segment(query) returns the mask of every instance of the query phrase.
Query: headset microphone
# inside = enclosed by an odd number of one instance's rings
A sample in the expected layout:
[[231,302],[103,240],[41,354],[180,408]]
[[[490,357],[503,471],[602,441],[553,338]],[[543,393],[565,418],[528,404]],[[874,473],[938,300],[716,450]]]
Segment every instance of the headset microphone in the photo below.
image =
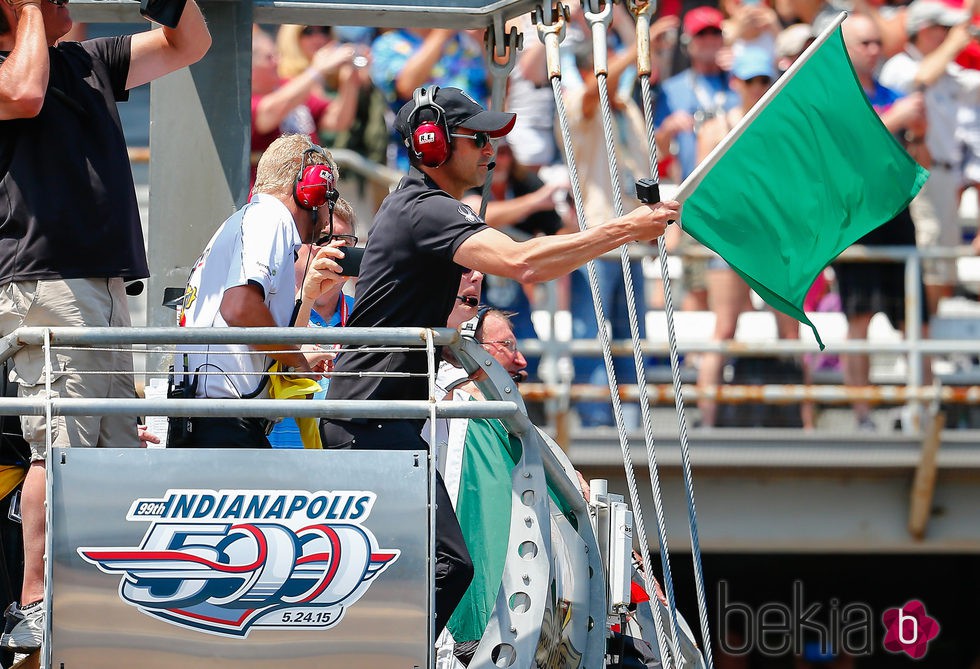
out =
[[487,167],[488,171],[492,171],[496,166],[496,161],[492,161],[487,164]]

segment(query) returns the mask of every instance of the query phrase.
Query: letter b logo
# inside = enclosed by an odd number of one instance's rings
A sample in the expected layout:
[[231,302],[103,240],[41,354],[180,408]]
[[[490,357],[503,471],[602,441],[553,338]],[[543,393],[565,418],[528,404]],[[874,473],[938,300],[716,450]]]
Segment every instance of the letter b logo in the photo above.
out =
[[903,644],[915,644],[918,640],[918,619],[912,615],[906,614],[902,608],[898,608],[898,639]]
[[911,600],[902,606],[889,609],[884,612],[882,619],[886,629],[886,633],[883,643],[884,648],[891,653],[904,653],[913,659],[921,659],[926,653],[929,642],[939,634],[940,627],[937,620],[928,615],[922,602],[918,600]]

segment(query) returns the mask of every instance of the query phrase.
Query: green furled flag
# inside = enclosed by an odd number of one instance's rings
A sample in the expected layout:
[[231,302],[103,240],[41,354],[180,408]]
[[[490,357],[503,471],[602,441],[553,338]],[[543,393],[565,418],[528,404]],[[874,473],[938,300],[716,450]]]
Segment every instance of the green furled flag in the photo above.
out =
[[720,255],[768,304],[812,327],[821,349],[825,348],[818,333],[803,311],[804,296],[818,275],[839,253],[904,209],[923,185],[929,173],[914,162],[880,121],[864,93],[846,53],[839,25],[812,45],[808,61],[796,63],[759,104],[759,115],[750,114],[688,180],[680,187],[677,199],[683,201],[682,222],[684,230]]
[[[494,609],[506,561],[510,531],[511,508],[514,491],[512,477],[514,468],[522,458],[522,446],[518,437],[508,434],[502,423],[495,419],[471,419],[464,421],[451,421],[444,467],[447,490],[453,502],[466,545],[474,561],[474,577],[447,625],[456,643],[481,639]],[[571,512],[571,507],[563,503],[560,495],[549,485],[549,493],[554,506],[564,513]]]

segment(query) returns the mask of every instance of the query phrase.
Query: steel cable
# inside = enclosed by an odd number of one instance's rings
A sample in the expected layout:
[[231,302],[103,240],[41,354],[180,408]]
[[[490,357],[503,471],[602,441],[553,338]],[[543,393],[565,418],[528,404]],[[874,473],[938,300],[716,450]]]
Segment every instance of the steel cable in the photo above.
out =
[[[701,648],[707,669],[713,669],[703,570],[698,532],[689,442],[682,389],[670,281],[667,265],[667,252],[665,239],[662,235],[658,240],[658,247],[665,302],[664,306],[668,332],[669,354],[674,391],[675,405],[679,428],[682,471],[688,514],[692,551],[692,557],[702,639]],[[642,98],[647,131],[648,148],[652,178],[659,184],[658,155],[655,136],[652,95],[648,73],[641,73],[640,78]]]

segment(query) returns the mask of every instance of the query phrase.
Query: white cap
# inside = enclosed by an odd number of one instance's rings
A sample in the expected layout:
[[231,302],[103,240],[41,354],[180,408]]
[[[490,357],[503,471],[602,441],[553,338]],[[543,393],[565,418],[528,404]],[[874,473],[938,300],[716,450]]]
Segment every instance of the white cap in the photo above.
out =
[[911,36],[916,34],[924,28],[935,25],[949,27],[965,22],[968,18],[967,13],[953,8],[938,0],[916,0],[908,6],[906,13],[906,33]]

